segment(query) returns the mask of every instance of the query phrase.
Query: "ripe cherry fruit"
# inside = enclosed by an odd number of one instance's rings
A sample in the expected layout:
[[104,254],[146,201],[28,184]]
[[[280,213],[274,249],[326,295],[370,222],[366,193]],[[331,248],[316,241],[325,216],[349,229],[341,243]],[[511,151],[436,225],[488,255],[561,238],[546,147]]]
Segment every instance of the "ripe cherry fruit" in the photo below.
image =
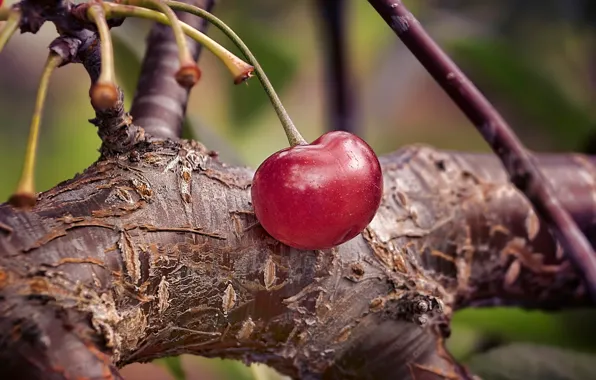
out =
[[380,204],[383,191],[382,174],[378,158],[368,144],[358,137],[347,132],[336,131],[325,134],[310,144],[298,144],[275,153],[264,161],[256,171],[251,190],[252,200],[256,216],[263,228],[276,239],[290,246],[301,249],[327,249],[348,241],[360,233],[372,220]]

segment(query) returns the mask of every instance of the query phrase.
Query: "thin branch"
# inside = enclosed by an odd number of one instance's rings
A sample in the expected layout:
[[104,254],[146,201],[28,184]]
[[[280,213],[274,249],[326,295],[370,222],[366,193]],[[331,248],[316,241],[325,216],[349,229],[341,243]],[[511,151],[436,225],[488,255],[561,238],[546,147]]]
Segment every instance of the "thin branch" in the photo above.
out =
[[554,231],[557,238],[563,246],[576,270],[580,273],[593,299],[596,300],[596,256],[589,242],[555,196],[554,192],[535,163],[535,158],[525,148],[499,113],[428,34],[400,0],[369,0],[370,4],[374,7],[396,34],[472,122],[504,164],[512,183],[527,196],[538,213]]
[[[179,138],[182,134],[182,126],[186,111],[190,90],[182,87],[174,80],[178,67],[171,62],[178,62],[178,50],[174,34],[169,26],[155,23],[147,40],[147,47],[142,66],[137,88],[130,111],[136,123],[142,126],[148,134],[158,138]],[[207,22],[201,19],[183,12],[176,12],[178,18],[192,27],[203,32],[207,29]],[[187,44],[194,60],[197,60],[201,51],[201,45],[187,37]],[[201,0],[196,2],[196,6],[209,10],[214,6],[214,0]]]
[[329,124],[327,129],[348,131],[353,133],[357,130],[355,113],[356,109],[352,90],[352,76],[350,72],[349,55],[347,51],[346,34],[346,0],[318,0],[317,14],[321,15],[321,34],[324,41],[323,53],[325,58],[326,88],[328,99],[327,107]]
[[[101,139],[103,144],[101,150],[103,156],[108,155],[114,152],[125,152],[131,150],[133,146],[145,140],[145,135],[144,130],[137,125],[133,124],[130,115],[124,111],[124,95],[120,88],[117,88],[118,92],[117,100],[114,106],[106,109],[95,108],[96,117],[89,121],[98,128],[98,134]],[[88,30],[84,29],[77,33],[77,37],[62,37],[58,39],[64,41],[65,45],[78,45],[76,52],[76,60],[82,63],[90,77],[93,86],[99,80],[101,71],[101,50],[97,34]]]

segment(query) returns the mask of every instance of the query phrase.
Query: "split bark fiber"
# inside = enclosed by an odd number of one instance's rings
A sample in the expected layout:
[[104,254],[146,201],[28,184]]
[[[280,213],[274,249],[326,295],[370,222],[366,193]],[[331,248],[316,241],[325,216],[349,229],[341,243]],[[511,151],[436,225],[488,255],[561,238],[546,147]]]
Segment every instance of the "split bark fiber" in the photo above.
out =
[[[250,206],[251,169],[226,166],[198,142],[167,142],[142,143],[132,152],[105,158],[78,176],[40,195],[39,203],[32,211],[18,211],[5,204],[0,206],[0,363],[0,378],[45,379],[120,378],[113,366],[184,353],[264,362],[293,377],[303,379],[395,379],[399,378],[434,379],[470,377],[443,348],[453,310],[469,306],[510,304],[549,309],[582,306],[590,302],[578,278],[565,259],[565,255],[536,216],[525,198],[508,181],[500,162],[493,156],[444,152],[421,146],[408,147],[382,158],[386,190],[381,208],[372,223],[358,238],[328,251],[296,251],[273,240],[259,227]],[[594,213],[596,206],[596,169],[593,159],[579,155],[549,155],[539,159],[561,200],[593,244],[596,240]]]

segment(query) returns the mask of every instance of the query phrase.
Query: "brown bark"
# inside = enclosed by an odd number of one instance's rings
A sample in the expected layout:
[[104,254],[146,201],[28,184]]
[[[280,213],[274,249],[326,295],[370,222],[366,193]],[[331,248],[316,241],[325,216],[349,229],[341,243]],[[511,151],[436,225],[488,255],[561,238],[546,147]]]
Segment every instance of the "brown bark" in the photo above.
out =
[[[300,251],[284,246],[267,235],[255,220],[250,203],[251,169],[226,166],[197,142],[146,141],[143,129],[133,124],[120,103],[115,108],[97,113],[95,123],[103,143],[101,160],[80,175],[40,195],[38,205],[28,212],[0,204],[0,379],[119,379],[116,366],[184,353],[265,362],[287,374],[302,379],[440,379],[471,378],[443,348],[452,312],[461,307],[508,304],[547,309],[591,305],[581,280],[543,222],[535,215],[527,198],[510,183],[501,163],[492,156],[440,152],[427,147],[410,147],[382,159],[386,193],[377,217],[359,237],[328,251]],[[30,0],[21,4],[26,14],[20,29],[33,32],[50,19],[64,32],[50,47],[68,62],[82,62],[94,82],[99,72],[98,37],[85,18],[84,5]],[[543,156],[538,160],[562,205],[593,244],[596,240],[594,222],[596,172],[591,157],[576,155]],[[186,97],[168,86],[160,89],[183,107]],[[179,123],[173,121],[166,136],[177,136]],[[138,100],[149,93],[148,87],[137,94]]]
[[[117,366],[185,353],[268,363],[282,372],[301,379],[388,379],[403,378],[428,379],[465,378],[469,376],[446,352],[442,342],[449,334],[449,321],[454,309],[484,304],[511,304],[542,308],[583,306],[590,303],[577,275],[521,193],[507,181],[507,174],[495,157],[444,152],[425,147],[409,147],[382,159],[386,193],[377,217],[359,237],[329,251],[297,251],[275,241],[260,228],[251,211],[249,187],[252,175],[250,169],[226,166],[196,142],[144,144],[130,153],[105,158],[78,176],[40,195],[38,204],[32,211],[19,211],[7,205],[0,206],[0,362],[0,378],[46,379],[89,378],[98,379],[117,378],[110,361]],[[596,240],[593,216],[596,174],[592,160],[580,155],[541,156],[539,161],[563,203],[592,243]]]
[[508,124],[494,107],[423,28],[419,22],[400,0],[369,0],[369,2],[441,87],[473,124],[501,161],[509,175],[510,181],[527,196],[536,211],[552,230],[557,239],[565,249],[570,262],[581,276],[592,299],[596,302],[596,255],[591,244],[554,194],[556,192],[550,186],[539,169],[532,154],[527,150]]

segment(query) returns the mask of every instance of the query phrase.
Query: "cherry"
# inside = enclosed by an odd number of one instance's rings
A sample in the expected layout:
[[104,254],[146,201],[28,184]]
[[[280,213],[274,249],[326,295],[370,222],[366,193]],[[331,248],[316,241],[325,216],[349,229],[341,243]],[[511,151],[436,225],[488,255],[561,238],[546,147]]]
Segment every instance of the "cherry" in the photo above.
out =
[[264,161],[257,170],[254,177],[251,192],[252,200],[256,216],[263,228],[276,239],[290,246],[301,249],[327,249],[343,243],[357,236],[372,220],[380,204],[383,191],[382,174],[378,158],[368,144],[358,137],[347,132],[335,131],[323,135],[310,144],[298,144],[275,153]]
[[[374,152],[363,140],[349,133],[336,131],[325,134],[310,144],[305,141],[293,123],[261,66],[245,44],[228,26],[212,15],[196,7],[176,3],[174,8],[186,11],[207,19],[218,27],[234,42],[247,58],[271,102],[286,134],[290,147],[275,153],[264,161],[257,170],[254,177],[251,192],[252,200],[256,216],[262,226],[271,236],[288,245],[302,249],[327,249],[350,240],[361,232],[373,218],[380,204],[383,190],[382,175],[379,162]],[[251,77],[252,70],[246,71],[240,78]],[[174,2],[167,1],[168,5],[174,6]],[[229,64],[230,59],[221,58]]]

